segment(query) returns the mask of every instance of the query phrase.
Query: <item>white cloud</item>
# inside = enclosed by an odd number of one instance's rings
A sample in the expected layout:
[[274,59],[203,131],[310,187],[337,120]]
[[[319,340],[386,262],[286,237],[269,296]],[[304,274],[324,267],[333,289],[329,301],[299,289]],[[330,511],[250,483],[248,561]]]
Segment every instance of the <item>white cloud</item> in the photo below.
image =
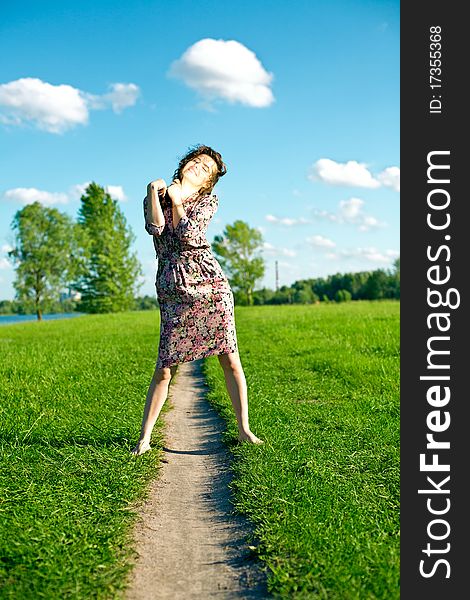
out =
[[310,180],[317,181],[322,181],[328,184],[335,185],[341,185],[374,189],[384,186],[399,191],[400,173],[399,167],[394,166],[388,167],[376,176],[371,173],[365,163],[360,163],[354,160],[343,163],[339,163],[330,159],[322,158],[315,162],[311,167],[307,176]]
[[393,189],[398,192],[400,191],[400,171],[399,167],[393,166],[385,169],[385,170],[378,174],[377,178],[381,182],[383,186]]
[[338,163],[332,160],[325,158],[321,158],[311,168],[310,174],[308,175],[309,179],[318,180],[334,185],[347,185],[359,187],[374,188],[380,187],[380,182],[375,179],[367,168],[365,164],[354,161],[349,161],[346,163]]
[[110,92],[102,95],[93,95],[67,84],[54,85],[37,78],[25,77],[0,85],[0,122],[9,125],[21,126],[27,123],[31,123],[41,130],[51,133],[60,134],[79,125],[87,125],[89,120],[89,110],[106,108],[110,107],[117,113],[121,112],[125,107],[134,105],[140,92],[138,86],[132,84],[114,83],[110,85]]
[[10,244],[6,243],[1,246],[1,251],[6,253],[12,250],[13,250],[13,248]]
[[85,92],[82,93],[85,98],[90,109],[104,109],[111,107],[114,112],[118,114],[122,112],[126,108],[135,105],[140,93],[139,87],[132,83],[114,83],[109,85],[111,91],[105,94],[100,95],[96,95]]
[[341,250],[334,253],[329,253],[326,257],[332,259],[360,259],[374,263],[383,263],[385,264],[390,263],[394,260],[399,257],[399,252],[394,250],[389,249],[384,252],[378,250],[374,247],[369,247],[363,248],[359,247],[354,249],[345,250]]
[[274,75],[265,69],[255,53],[242,44],[234,40],[227,40],[205,38],[197,42],[188,48],[179,59],[172,63],[167,76],[180,79],[189,87],[197,91],[206,101],[205,108],[211,109],[210,100],[220,99],[257,108],[270,106],[274,101],[274,96],[270,88]]
[[314,209],[314,216],[318,218],[323,218],[328,220],[332,222],[338,223],[340,220],[340,218],[338,214],[328,212],[327,210]]
[[[62,205],[79,200],[81,196],[85,193],[90,182],[85,182],[80,184],[76,184],[70,187],[68,192],[49,192],[45,190],[40,190],[36,188],[15,188],[5,191],[3,196],[5,199],[21,205],[26,205],[37,201],[45,206]],[[127,201],[127,197],[122,186],[116,185],[104,186],[105,191],[114,199],[121,201]]]
[[314,213],[315,217],[326,219],[332,222],[343,224],[351,224],[356,226],[361,231],[367,231],[371,229],[376,229],[385,226],[385,223],[381,222],[376,218],[363,212],[363,207],[365,203],[361,198],[351,197],[350,199],[340,201],[339,208],[337,213],[332,213],[322,210],[315,210]]
[[307,238],[307,242],[308,242],[315,247],[322,248],[332,248],[336,246],[336,243],[331,240],[320,235],[315,235]]
[[353,221],[359,217],[362,211],[362,206],[364,205],[364,201],[359,198],[353,197],[348,200],[343,200],[339,202],[340,210],[340,215],[347,221]]
[[282,247],[276,247],[268,242],[263,242],[263,249],[267,254],[272,255],[279,255],[293,257],[297,254],[294,250],[288,248]]
[[4,193],[4,197],[9,200],[21,205],[26,205],[37,201],[46,206],[61,204],[68,204],[68,199],[67,194],[58,192],[50,192],[33,188],[23,188],[19,187],[8,190]]
[[125,194],[122,186],[113,186],[107,185],[109,186],[105,186],[105,191],[114,199],[120,201],[127,201],[127,198]]
[[12,266],[10,262],[7,258],[3,257],[0,257],[0,270],[3,270],[10,269]]
[[300,267],[296,264],[293,264],[289,262],[283,261],[278,261],[278,266],[281,267],[286,267],[290,269],[298,270],[299,268]]
[[367,231],[371,229],[376,229],[383,226],[384,224],[374,217],[369,215],[364,215],[362,216],[362,220],[359,224],[358,227],[360,231]]
[[281,248],[281,253],[283,256],[294,257],[298,254],[293,250],[286,248]]
[[69,188],[69,190],[68,194],[71,200],[79,200],[84,193],[85,195],[86,189],[91,182],[92,181],[88,181],[79,184],[75,184]]
[[282,218],[269,214],[265,216],[266,220],[272,223],[276,223],[282,225],[289,226],[305,224],[310,222],[309,220],[303,217],[297,218],[292,218],[286,217]]

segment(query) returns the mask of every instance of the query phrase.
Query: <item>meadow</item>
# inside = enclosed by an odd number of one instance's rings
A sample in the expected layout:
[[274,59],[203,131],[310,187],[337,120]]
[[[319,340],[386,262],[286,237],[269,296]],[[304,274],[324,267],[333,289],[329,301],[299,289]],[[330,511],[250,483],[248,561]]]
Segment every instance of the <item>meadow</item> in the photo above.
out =
[[[254,551],[269,567],[269,589],[284,598],[320,598],[340,600],[399,599],[399,303],[395,301],[363,302],[354,303],[238,308],[236,315],[238,341],[249,392],[250,426],[254,433],[266,441],[264,446],[232,447],[235,507],[255,523]],[[237,430],[216,357],[209,357],[204,366],[211,390],[209,398],[226,420],[225,441],[230,444],[236,437]]]
[[[247,377],[251,429],[266,442],[263,446],[236,445],[236,422],[216,356],[206,358],[204,369],[210,389],[209,399],[227,422],[223,437],[231,450],[234,477],[232,488],[234,506],[254,522],[253,552],[267,564],[269,590],[279,598],[317,598],[340,599],[399,598],[399,302],[386,301],[312,305],[235,307],[241,360]],[[160,421],[152,433],[154,450],[136,459],[129,452],[139,432],[146,391],[153,372],[158,346],[158,311],[143,311],[1,326],[0,335],[0,598],[119,598],[134,555],[128,539],[135,518],[132,503],[145,495],[147,482],[158,475],[163,440]]]

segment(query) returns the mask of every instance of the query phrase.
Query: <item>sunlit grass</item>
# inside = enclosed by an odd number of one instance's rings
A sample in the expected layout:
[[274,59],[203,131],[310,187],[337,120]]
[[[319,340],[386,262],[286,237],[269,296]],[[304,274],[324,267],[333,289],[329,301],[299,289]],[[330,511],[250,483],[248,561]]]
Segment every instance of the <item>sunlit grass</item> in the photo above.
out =
[[[0,391],[2,400],[0,408],[0,490],[0,597],[24,599],[115,598],[119,591],[133,555],[126,541],[135,515],[129,510],[130,503],[140,497],[147,481],[157,475],[161,452],[157,449],[137,459],[128,452],[138,439],[146,392],[153,372],[158,340],[158,312],[87,316],[69,320],[36,322],[1,326],[0,331]],[[153,433],[157,442],[161,437],[159,423]]]
[[[358,302],[339,305],[235,307],[240,352],[249,388],[250,426],[266,443],[262,446],[232,446],[237,434],[236,421],[216,356],[209,357],[205,362],[211,401],[228,421],[224,437],[233,451],[235,478],[232,485],[235,505],[255,523],[257,553],[268,567],[270,589],[281,598],[398,599],[399,541],[398,537],[399,451],[399,304],[395,302]],[[154,451],[137,458],[129,455],[139,433],[145,396],[158,353],[158,310],[110,315],[92,315],[75,319],[5,325],[0,328],[0,598],[120,598],[134,556],[128,542],[134,520],[133,502],[142,496],[150,478],[157,477],[161,455],[161,420],[153,433]]]
[[[285,598],[371,599],[376,598],[390,599],[399,598],[399,303],[391,301],[301,306],[283,306],[237,307],[236,318],[240,353],[249,391],[250,425],[255,434],[265,440],[265,446],[233,447],[235,479],[233,485],[236,507],[256,523],[257,553],[269,567],[270,589]],[[210,399],[227,420],[226,441],[230,443],[236,439],[237,427],[217,359],[212,357],[207,360],[205,368],[211,390]]]

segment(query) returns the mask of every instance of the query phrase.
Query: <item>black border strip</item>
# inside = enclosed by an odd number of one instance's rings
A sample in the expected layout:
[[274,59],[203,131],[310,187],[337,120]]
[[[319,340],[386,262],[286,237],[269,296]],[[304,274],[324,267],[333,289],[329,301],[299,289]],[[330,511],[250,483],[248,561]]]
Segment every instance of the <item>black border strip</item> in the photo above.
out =
[[[401,550],[401,599],[465,598],[469,593],[466,586],[470,568],[467,564],[469,527],[466,517],[468,464],[470,436],[468,412],[470,400],[465,384],[465,373],[470,371],[467,337],[470,329],[465,314],[470,269],[465,269],[469,250],[465,241],[470,237],[465,217],[470,200],[464,184],[469,168],[466,163],[470,152],[464,148],[464,136],[468,127],[467,113],[470,109],[464,91],[468,71],[467,62],[470,28],[463,15],[463,3],[430,1],[425,3],[409,2],[401,4],[401,258]],[[431,163],[445,168],[429,168]],[[420,454],[425,456],[420,469]],[[436,445],[427,449],[428,442]],[[442,70],[431,72],[437,66]]]

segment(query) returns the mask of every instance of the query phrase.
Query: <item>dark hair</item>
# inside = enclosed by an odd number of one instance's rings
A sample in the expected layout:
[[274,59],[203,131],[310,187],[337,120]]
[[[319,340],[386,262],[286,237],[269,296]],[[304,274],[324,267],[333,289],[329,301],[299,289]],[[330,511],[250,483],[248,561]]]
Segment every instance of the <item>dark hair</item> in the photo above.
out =
[[193,159],[200,155],[205,154],[211,157],[215,161],[217,168],[216,172],[211,174],[211,176],[207,184],[200,189],[197,197],[198,199],[212,192],[212,190],[220,178],[226,174],[227,168],[224,162],[223,162],[221,154],[210,147],[202,144],[197,144],[190,149],[180,160],[178,166],[173,175],[173,179],[182,179],[182,172],[186,164]]

